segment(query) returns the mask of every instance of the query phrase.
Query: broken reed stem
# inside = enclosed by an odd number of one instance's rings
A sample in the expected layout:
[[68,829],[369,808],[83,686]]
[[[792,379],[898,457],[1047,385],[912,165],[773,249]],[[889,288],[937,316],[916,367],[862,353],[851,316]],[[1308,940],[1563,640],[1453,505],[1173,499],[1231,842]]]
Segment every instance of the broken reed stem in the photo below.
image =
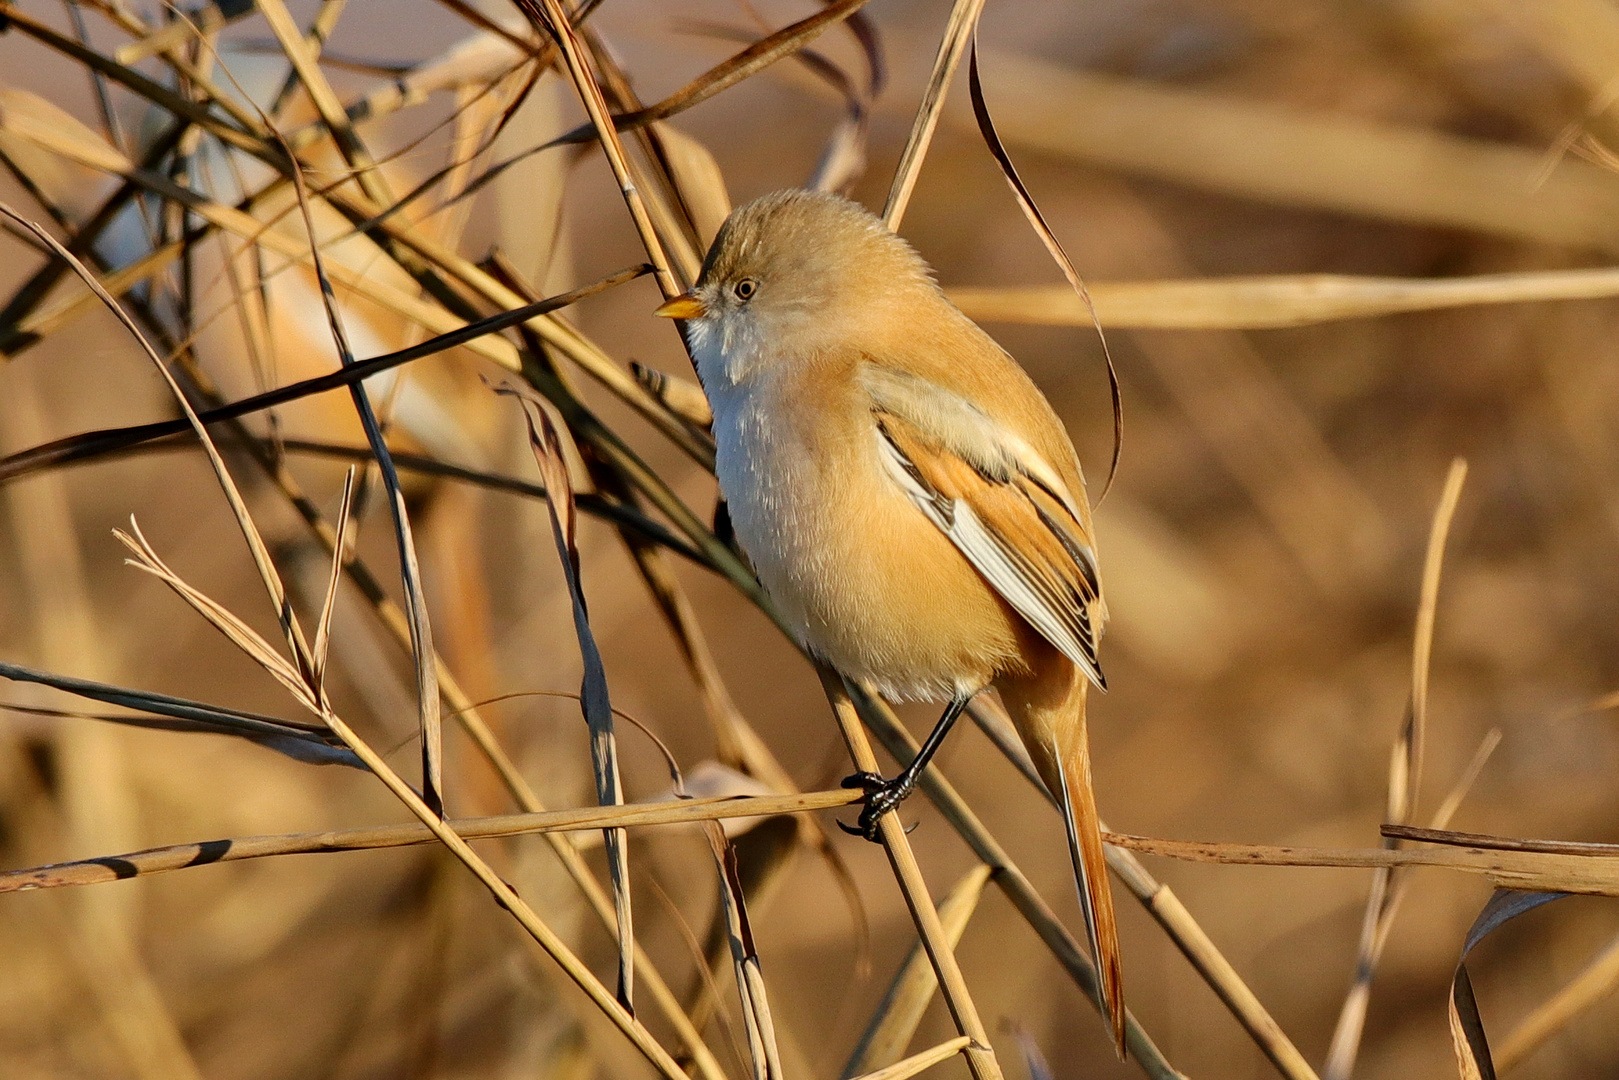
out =
[[[999,1080],[1003,1075],[911,848],[897,812],[891,811],[878,820],[882,843],[899,886],[936,973],[944,1001],[959,1032],[972,1041],[964,1052],[974,1080]],[[857,771],[876,774],[880,768],[843,680],[835,671],[818,664],[816,668]]]

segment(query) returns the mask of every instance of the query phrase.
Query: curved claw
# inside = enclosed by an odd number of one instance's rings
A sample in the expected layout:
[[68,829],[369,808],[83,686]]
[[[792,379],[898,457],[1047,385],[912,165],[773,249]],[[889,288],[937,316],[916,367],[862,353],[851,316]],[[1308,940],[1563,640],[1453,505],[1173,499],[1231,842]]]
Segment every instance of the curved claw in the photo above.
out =
[[839,783],[842,788],[858,788],[870,793],[881,789],[886,783],[883,777],[875,773],[861,771],[846,777]]

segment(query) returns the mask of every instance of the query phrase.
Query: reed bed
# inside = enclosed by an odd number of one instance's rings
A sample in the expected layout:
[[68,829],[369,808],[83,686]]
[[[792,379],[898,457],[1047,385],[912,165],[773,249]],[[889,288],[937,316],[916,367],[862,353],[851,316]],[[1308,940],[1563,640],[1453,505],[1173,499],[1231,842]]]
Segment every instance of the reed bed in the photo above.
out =
[[[1609,0],[1495,2],[873,0],[665,5],[639,0],[260,0],[185,8],[126,0],[0,1],[0,1071],[19,1078],[500,1077],[1224,1077],[1609,1076],[1619,1064],[1619,619],[1619,370],[1613,354],[1619,286],[1619,12]],[[1111,687],[1090,725],[1124,935],[1128,1058],[1110,1052],[1058,821],[995,700],[981,699],[877,847],[839,833],[859,798],[839,778],[910,761],[926,709],[891,706],[815,665],[786,638],[716,508],[708,409],[676,334],[650,310],[689,284],[732,202],[797,184],[851,193],[920,247],[952,297],[1021,358],[1064,417],[1090,473],[1113,623],[1103,643]]]

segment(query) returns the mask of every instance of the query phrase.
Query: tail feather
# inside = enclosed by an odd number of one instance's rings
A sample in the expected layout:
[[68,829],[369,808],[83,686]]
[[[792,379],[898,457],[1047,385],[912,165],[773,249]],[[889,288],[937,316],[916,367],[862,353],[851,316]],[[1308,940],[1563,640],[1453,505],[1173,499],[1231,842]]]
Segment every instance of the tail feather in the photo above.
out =
[[1103,1015],[1109,1024],[1119,1058],[1125,1057],[1125,1014],[1117,924],[1091,774],[1087,736],[1082,719],[1078,730],[1069,734],[1070,746],[1057,749],[1056,763],[1068,842],[1091,952],[1097,967]]
[[1071,857],[1091,952],[1098,974],[1098,1003],[1121,1059],[1125,1056],[1125,1015],[1117,925],[1092,777],[1086,719],[1087,677],[1070,661],[1050,647],[1032,649],[1028,674],[1004,675],[995,682],[1003,702],[1038,772],[1063,811]]

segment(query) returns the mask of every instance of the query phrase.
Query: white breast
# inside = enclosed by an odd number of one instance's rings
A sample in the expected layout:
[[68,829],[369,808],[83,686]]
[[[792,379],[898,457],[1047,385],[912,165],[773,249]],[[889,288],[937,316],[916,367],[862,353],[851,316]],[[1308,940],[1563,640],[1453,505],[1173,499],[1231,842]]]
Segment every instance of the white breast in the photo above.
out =
[[720,379],[708,389],[715,416],[716,473],[737,537],[775,603],[801,643],[814,647],[815,639],[805,586],[825,557],[822,527],[814,508],[824,505],[826,479],[808,442],[809,434],[780,378],[758,376],[740,385]]

